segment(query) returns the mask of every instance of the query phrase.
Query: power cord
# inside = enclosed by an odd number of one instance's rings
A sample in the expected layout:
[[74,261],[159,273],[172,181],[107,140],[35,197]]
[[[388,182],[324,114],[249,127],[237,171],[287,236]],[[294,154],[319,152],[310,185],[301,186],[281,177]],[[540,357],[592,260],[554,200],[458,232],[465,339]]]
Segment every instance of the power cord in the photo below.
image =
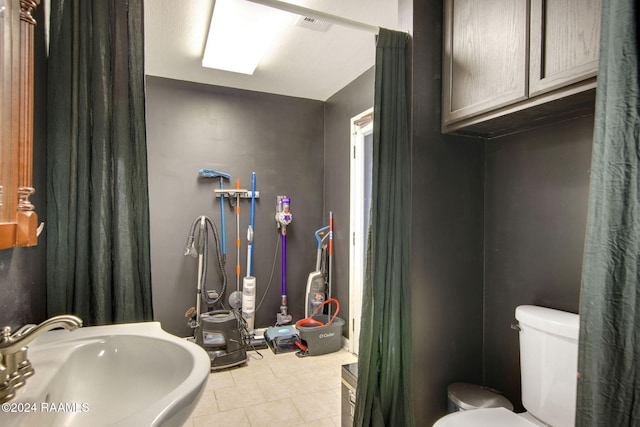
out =
[[280,236],[278,233],[276,236],[276,246],[274,252],[274,256],[271,273],[270,276],[269,281],[265,289],[265,291],[259,303],[256,308],[255,312],[257,313],[261,306],[271,286],[274,273],[277,260],[279,245],[280,247]]

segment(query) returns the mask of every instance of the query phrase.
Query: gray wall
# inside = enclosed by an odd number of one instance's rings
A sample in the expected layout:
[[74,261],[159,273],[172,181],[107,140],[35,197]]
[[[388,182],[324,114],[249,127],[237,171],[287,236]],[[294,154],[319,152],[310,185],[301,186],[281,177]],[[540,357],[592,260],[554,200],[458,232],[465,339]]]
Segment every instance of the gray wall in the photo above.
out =
[[[35,247],[0,250],[0,327],[5,326],[17,327],[27,323],[38,323],[46,319],[46,226]],[[34,203],[40,222],[46,222],[46,61],[46,55],[44,39],[44,25],[37,25],[35,29],[34,52],[35,56],[34,71],[34,142],[33,185],[37,192],[29,199]],[[42,23],[44,18],[43,5],[36,9],[34,16],[37,22]]]
[[[328,223],[328,212],[332,211],[334,215],[334,272],[332,278],[332,296],[338,299],[341,304],[340,318],[349,319],[349,271],[350,191],[350,119],[373,106],[374,84],[374,68],[371,68],[326,101],[324,111],[325,126],[324,171],[324,213],[325,223]],[[349,331],[344,332],[349,337]]]
[[[169,332],[187,336],[190,332],[184,317],[185,310],[195,305],[197,260],[183,256],[187,235],[193,220],[203,214],[210,216],[220,229],[220,201],[215,199],[213,191],[219,186],[219,179],[198,179],[198,169],[208,168],[230,173],[233,179],[224,186],[235,185],[236,178],[241,179],[242,188],[250,188],[251,171],[256,171],[259,198],[256,202],[254,275],[257,279],[257,294],[260,299],[265,293],[275,258],[275,269],[269,291],[256,317],[256,328],[274,325],[281,300],[281,282],[280,249],[275,254],[278,235],[274,218],[277,194],[290,196],[293,221],[287,230],[287,289],[289,310],[295,320],[304,315],[304,290],[308,273],[314,268],[316,248],[313,232],[323,224],[323,102],[315,101],[184,82],[147,76],[147,121],[150,189],[152,268],[154,315]],[[236,236],[235,215],[227,203],[225,207],[227,254],[228,291],[235,290]],[[241,199],[241,256],[242,278],[246,273],[246,233],[249,222],[250,199]],[[220,288],[214,263],[215,251],[210,250],[209,288]]]
[[[412,206],[413,228],[412,244],[413,340],[415,418],[420,425],[429,425],[446,412],[446,388],[449,383],[457,381],[482,382],[482,335],[483,260],[482,256],[483,236],[483,145],[476,140],[445,136],[440,133],[442,2],[421,2],[413,1],[412,116]],[[410,14],[403,10],[401,17]]]
[[514,321],[515,307],[522,304],[534,304],[578,313],[580,280],[588,200],[589,175],[593,130],[593,115],[489,142],[485,146],[485,229],[484,358],[485,383],[504,392],[520,408],[520,375],[518,334],[509,327]]

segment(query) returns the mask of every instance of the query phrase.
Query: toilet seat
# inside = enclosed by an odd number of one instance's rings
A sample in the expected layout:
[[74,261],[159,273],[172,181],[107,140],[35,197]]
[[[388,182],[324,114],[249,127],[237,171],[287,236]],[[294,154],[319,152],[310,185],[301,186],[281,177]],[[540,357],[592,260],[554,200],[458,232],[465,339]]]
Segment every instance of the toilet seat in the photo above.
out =
[[510,411],[505,408],[484,408],[472,410],[456,412],[445,416],[436,422],[432,427],[537,427],[537,425],[524,418],[520,415]]

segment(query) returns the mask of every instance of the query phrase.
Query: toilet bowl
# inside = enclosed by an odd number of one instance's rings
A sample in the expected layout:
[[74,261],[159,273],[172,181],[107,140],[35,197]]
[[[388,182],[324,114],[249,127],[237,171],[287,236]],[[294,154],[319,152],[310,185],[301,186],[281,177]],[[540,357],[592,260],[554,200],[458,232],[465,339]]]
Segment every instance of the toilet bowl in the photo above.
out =
[[519,328],[522,403],[527,412],[517,414],[504,408],[485,408],[456,412],[445,416],[437,421],[433,427],[535,427],[541,426],[562,427],[573,427],[575,417],[576,385],[579,321],[578,315],[557,310],[534,306],[518,306],[515,313]]
[[547,427],[545,424],[537,420],[528,413],[523,413],[517,414],[505,408],[486,408],[473,410],[456,412],[445,416],[436,422],[432,427]]

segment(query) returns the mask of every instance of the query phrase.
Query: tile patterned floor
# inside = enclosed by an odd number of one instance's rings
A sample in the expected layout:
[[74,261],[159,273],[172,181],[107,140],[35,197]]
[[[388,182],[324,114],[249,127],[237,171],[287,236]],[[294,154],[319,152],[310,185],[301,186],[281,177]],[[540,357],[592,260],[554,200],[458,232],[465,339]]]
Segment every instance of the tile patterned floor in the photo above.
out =
[[340,426],[341,398],[341,365],[357,361],[356,356],[343,349],[337,352],[325,355],[300,358],[293,353],[275,354],[269,349],[261,349],[262,358],[254,350],[248,353],[249,359],[246,366],[218,372],[211,373],[202,397],[184,427],[223,426],[237,427],[246,426],[252,427],[267,426],[301,426],[332,427]]

